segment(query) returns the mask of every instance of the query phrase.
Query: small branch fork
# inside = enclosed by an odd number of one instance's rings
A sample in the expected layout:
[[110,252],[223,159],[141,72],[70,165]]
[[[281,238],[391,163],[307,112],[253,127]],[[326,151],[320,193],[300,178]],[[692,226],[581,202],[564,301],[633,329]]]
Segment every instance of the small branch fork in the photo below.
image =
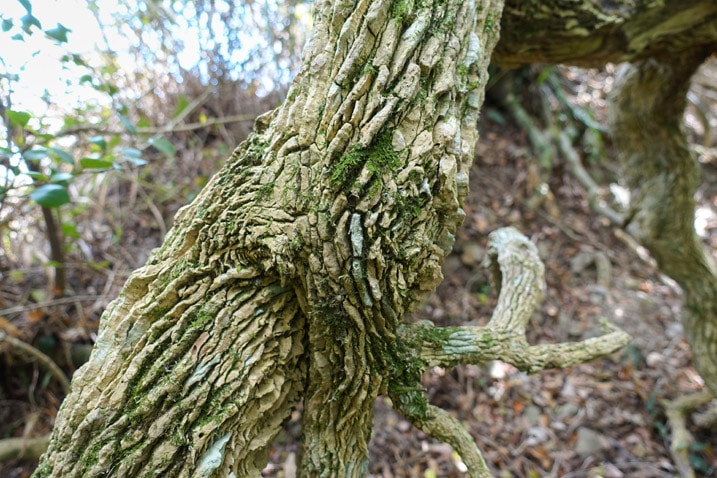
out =
[[[525,336],[526,325],[542,297],[545,288],[544,268],[535,245],[513,227],[495,230],[489,237],[487,262],[499,292],[498,304],[487,326],[437,327],[425,323],[407,324],[400,331],[402,339],[415,344],[426,367],[435,366],[450,367],[461,364],[476,364],[498,359],[526,372],[534,373],[547,368],[564,368],[604,357],[627,345],[630,339],[627,333],[606,322],[604,335],[573,343],[529,345]],[[428,434],[451,444],[461,455],[473,477],[491,476],[475,443],[471,439],[469,444],[465,438],[467,434],[458,421],[442,410],[430,405],[426,417],[407,416],[416,426]]]

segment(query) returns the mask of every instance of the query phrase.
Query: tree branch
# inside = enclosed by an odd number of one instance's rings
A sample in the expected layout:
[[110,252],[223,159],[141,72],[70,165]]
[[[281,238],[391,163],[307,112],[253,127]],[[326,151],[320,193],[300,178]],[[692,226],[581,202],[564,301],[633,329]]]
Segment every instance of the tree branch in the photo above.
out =
[[537,249],[528,239],[513,228],[504,228],[491,233],[488,249],[489,266],[500,285],[498,304],[487,326],[437,327],[424,323],[407,325],[402,329],[405,339],[420,343],[420,356],[427,366],[439,366],[450,367],[455,365],[484,363],[491,360],[501,360],[529,373],[534,373],[547,368],[563,368],[593,360],[611,354],[627,344],[630,339],[629,335],[606,321],[604,325],[604,335],[573,343],[529,345],[525,337],[525,327],[540,299],[544,290],[543,265],[539,258]]
[[[209,128],[212,126],[245,121],[253,121],[257,115],[250,115],[244,114],[242,115],[234,115],[218,118],[209,119],[204,122],[198,122],[181,125],[171,124],[168,126],[158,128],[152,127],[136,128],[136,134],[143,135],[149,135],[173,133],[186,132]],[[126,134],[127,130],[112,130],[107,128],[102,125],[78,125],[60,131],[54,136],[58,137],[72,135],[85,132],[99,132],[107,134]]]
[[44,453],[48,446],[50,435],[34,438],[26,438],[22,437],[14,438],[9,438],[0,440],[0,462],[16,459],[37,459]]
[[460,456],[467,468],[470,478],[488,478],[493,476],[481,453],[473,439],[460,422],[447,411],[430,404],[426,413],[421,416],[417,416],[402,406],[400,400],[392,399],[394,407],[411,421],[415,426],[428,435],[452,446]]

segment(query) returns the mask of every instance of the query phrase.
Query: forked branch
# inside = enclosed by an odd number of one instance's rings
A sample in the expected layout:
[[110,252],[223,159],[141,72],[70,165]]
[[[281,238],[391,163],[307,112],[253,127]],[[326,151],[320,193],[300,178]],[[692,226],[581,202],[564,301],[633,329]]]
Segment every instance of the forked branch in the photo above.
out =
[[630,336],[610,323],[604,322],[604,335],[577,342],[554,344],[529,345],[525,336],[525,328],[541,298],[545,287],[544,268],[535,245],[515,229],[509,227],[495,231],[489,236],[488,259],[494,281],[500,292],[497,306],[488,324],[484,326],[435,327],[424,322],[404,327],[403,334],[420,345],[420,356],[428,366],[439,366],[448,367],[460,364],[478,364],[493,360],[501,360],[529,373],[534,373],[547,368],[563,368],[601,358],[618,350],[629,342]]
[[[425,322],[403,326],[401,333],[402,338],[415,346],[425,367],[434,366],[450,367],[460,364],[478,364],[493,360],[501,360],[529,373],[537,372],[547,368],[563,368],[590,361],[611,354],[627,344],[631,338],[627,333],[606,322],[604,335],[573,343],[529,345],[525,336],[525,328],[541,298],[545,287],[544,268],[534,244],[511,226],[493,232],[489,237],[487,261],[499,292],[498,304],[488,324],[480,327],[436,327]],[[491,476],[475,442],[465,439],[470,436],[455,418],[434,406],[428,405],[422,413],[416,413],[404,396],[393,394],[394,406],[416,426],[428,434],[454,446],[468,467],[472,477]]]

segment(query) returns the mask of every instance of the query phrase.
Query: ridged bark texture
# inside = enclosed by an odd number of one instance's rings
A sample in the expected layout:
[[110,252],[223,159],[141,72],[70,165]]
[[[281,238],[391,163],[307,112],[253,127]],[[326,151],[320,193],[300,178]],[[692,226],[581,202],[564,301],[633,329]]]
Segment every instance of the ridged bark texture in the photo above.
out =
[[[364,476],[367,468],[367,451],[374,400],[379,393],[403,380],[405,364],[397,351],[395,331],[406,311],[442,280],[441,263],[452,247],[454,234],[464,215],[461,207],[467,191],[479,107],[482,103],[487,64],[496,39],[501,2],[453,2],[417,2],[359,1],[352,9],[339,3],[318,9],[317,18],[321,23],[307,49],[307,66],[288,95],[295,96],[294,107],[282,109],[275,121],[291,143],[297,169],[290,182],[299,189],[300,211],[309,221],[301,235],[307,255],[297,266],[309,324],[309,383],[305,398],[303,458],[300,470],[303,476]],[[413,387],[418,385],[419,374],[410,378]]]
[[98,340],[89,362],[74,375],[71,392],[61,407],[49,448],[34,476],[81,477],[118,476],[253,477],[265,466],[268,447],[297,401],[304,396],[304,446],[301,472],[305,477],[365,475],[373,401],[381,391],[408,383],[417,388],[420,375],[416,370],[406,376],[406,362],[394,343],[401,316],[441,281],[441,261],[452,247],[454,233],[463,218],[462,202],[467,193],[469,172],[489,58],[497,40],[502,1],[323,0],[315,4],[315,27],[300,71],[283,106],[256,121],[256,133],[243,143],[192,204],[181,210],[167,238],[145,266],[132,275],[120,295],[103,315]]
[[494,53],[494,61],[506,67],[534,63],[564,63],[598,67],[608,62],[618,62],[642,60],[655,56],[680,55],[701,45],[713,43],[717,40],[717,2],[709,0],[507,0],[503,16],[501,40]]
[[631,192],[631,216],[627,225],[628,229],[655,257],[661,270],[678,282],[684,291],[683,321],[686,337],[691,347],[695,366],[711,391],[717,396],[717,268],[694,230],[695,193],[699,182],[699,166],[689,150],[687,140],[682,127],[682,119],[690,77],[714,49],[709,47],[685,52],[678,56],[655,58],[626,67],[616,86],[611,107],[611,130],[625,168],[626,176]]

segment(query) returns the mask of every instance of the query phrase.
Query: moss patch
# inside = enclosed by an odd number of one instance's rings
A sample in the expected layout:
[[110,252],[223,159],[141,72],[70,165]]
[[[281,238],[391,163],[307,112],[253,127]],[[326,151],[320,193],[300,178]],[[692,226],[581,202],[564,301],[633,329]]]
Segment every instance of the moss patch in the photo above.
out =
[[336,162],[331,167],[331,183],[336,186],[344,187],[354,182],[364,166],[372,174],[381,174],[387,171],[394,171],[401,163],[400,154],[393,149],[392,142],[392,131],[383,130],[368,147],[362,147],[358,145],[353,146]]

